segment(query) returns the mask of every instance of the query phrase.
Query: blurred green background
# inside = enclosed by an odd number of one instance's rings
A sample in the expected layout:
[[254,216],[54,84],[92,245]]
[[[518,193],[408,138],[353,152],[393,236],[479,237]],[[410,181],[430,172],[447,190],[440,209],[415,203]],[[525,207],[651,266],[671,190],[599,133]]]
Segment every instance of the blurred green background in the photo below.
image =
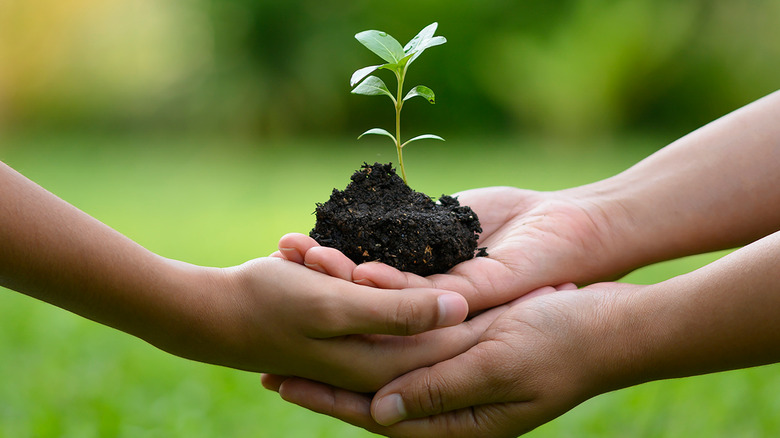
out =
[[[345,187],[350,173],[364,161],[395,161],[395,153],[385,139],[354,140],[366,128],[391,124],[392,111],[384,99],[350,95],[348,79],[353,70],[379,61],[352,38],[356,32],[370,28],[388,31],[404,43],[433,20],[450,42],[426,52],[410,72],[409,83],[423,83],[437,91],[437,105],[409,104],[404,114],[407,135],[433,131],[449,141],[416,144],[406,152],[411,186],[435,196],[478,186],[509,185],[549,191],[611,176],[687,132],[778,88],[780,57],[776,26],[780,13],[779,1],[562,0],[557,2],[465,1],[332,2],[328,1],[202,0],[155,2],[144,0],[5,0],[0,2],[0,159],[62,197],[161,255],[203,265],[230,266],[271,252],[282,233],[311,229],[314,204],[325,200],[333,187]],[[286,404],[260,387],[258,376],[171,357],[138,340],[15,293],[0,293],[0,437],[171,437],[257,436],[364,437],[363,431]],[[762,437],[780,434],[780,372],[773,366],[686,379],[653,383],[597,397],[528,436]],[[627,281],[653,283],[695,268],[723,254],[709,254],[647,267],[628,276]]]
[[420,80],[438,92],[438,105],[432,109],[421,103],[407,107],[410,130],[418,123],[450,137],[467,133],[480,136],[497,130],[501,135],[531,132],[579,136],[641,130],[683,133],[775,89],[780,71],[780,46],[776,32],[780,3],[770,0],[739,2],[723,0],[560,0],[555,2],[498,0],[453,2],[412,0],[340,2],[324,0],[174,0],[160,3],[146,0],[99,1],[5,0],[0,5],[0,97],[6,129],[40,127],[139,130],[191,130],[250,135],[260,138],[345,136],[392,117],[388,104],[349,94],[348,79],[353,70],[379,61],[351,37],[364,29],[384,29],[404,43],[430,22],[437,21],[450,43],[426,53],[410,72],[409,85]]

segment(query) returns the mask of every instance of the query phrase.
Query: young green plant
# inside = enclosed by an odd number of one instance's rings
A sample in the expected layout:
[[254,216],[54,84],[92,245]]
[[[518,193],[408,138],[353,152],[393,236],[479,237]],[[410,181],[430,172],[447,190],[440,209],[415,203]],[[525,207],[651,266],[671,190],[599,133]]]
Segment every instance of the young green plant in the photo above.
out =
[[[366,47],[383,59],[386,63],[362,68],[354,72],[350,81],[351,86],[356,87],[352,90],[352,94],[371,95],[387,95],[391,100],[395,108],[395,135],[382,128],[372,128],[361,134],[358,138],[368,134],[384,135],[390,138],[396,146],[402,179],[407,183],[407,179],[405,171],[402,150],[409,143],[423,139],[430,139],[445,140],[439,136],[431,134],[420,135],[405,141],[401,142],[401,111],[405,101],[419,96],[434,104],[435,100],[434,92],[429,88],[423,85],[414,86],[404,97],[403,92],[404,82],[409,66],[428,48],[443,44],[447,41],[443,36],[433,36],[439,24],[434,22],[423,29],[402,48],[401,44],[386,32],[371,30],[364,31],[355,35],[356,39]],[[370,74],[381,69],[389,70],[394,73],[397,80],[397,89],[395,94],[391,92],[382,79]]]

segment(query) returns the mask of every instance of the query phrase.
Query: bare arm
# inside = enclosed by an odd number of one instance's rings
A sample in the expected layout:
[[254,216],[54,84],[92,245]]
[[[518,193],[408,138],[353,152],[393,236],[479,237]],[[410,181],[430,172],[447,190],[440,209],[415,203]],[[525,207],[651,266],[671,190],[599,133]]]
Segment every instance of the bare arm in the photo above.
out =
[[780,229],[780,141],[780,90],[748,105],[709,124],[671,144],[617,176],[586,186],[567,191],[617,219],[606,223],[614,227],[617,257],[623,258],[630,268],[676,257],[745,245]]
[[646,288],[642,288],[618,301],[611,320],[623,322],[614,326],[625,329],[614,343],[623,351],[636,353],[635,358],[625,357],[635,366],[628,366],[626,370],[636,380],[621,382],[619,378],[614,382],[625,384],[667,378],[681,377],[780,362],[780,330],[777,325],[780,320],[780,232],[776,232],[698,270]]
[[[0,162],[0,284],[138,337],[168,352],[191,359],[247,370],[316,378],[359,390],[373,390],[407,370],[453,356],[474,344],[490,318],[442,330],[410,336],[434,328],[454,325],[466,318],[467,302],[457,293],[433,290],[397,291],[373,289],[319,273],[298,264],[274,257],[260,258],[235,267],[225,268],[202,267],[158,256],[52,194]],[[402,350],[405,359],[397,358]]]
[[353,277],[359,283],[391,288],[416,287],[434,287],[461,292],[468,300],[473,311],[511,300],[539,287],[572,282],[582,285],[598,281],[613,280],[632,270],[658,261],[746,244],[780,229],[780,121],[780,92],[776,92],[728,115],[682,138],[618,175],[589,185],[553,192],[538,192],[507,187],[495,187],[469,190],[459,194],[461,203],[471,206],[479,216],[484,230],[479,245],[488,247],[489,256],[466,261],[447,273],[423,278],[374,263],[363,264],[354,268]]
[[[150,320],[175,322],[176,315],[170,313],[177,297],[160,292],[186,289],[185,276],[179,272],[189,267],[166,259],[148,251],[107,226],[53,195],[4,164],[0,162],[0,191],[3,199],[0,206],[0,280],[1,284],[108,325],[143,336],[155,337],[155,333],[144,333]],[[210,273],[198,271],[204,282]]]

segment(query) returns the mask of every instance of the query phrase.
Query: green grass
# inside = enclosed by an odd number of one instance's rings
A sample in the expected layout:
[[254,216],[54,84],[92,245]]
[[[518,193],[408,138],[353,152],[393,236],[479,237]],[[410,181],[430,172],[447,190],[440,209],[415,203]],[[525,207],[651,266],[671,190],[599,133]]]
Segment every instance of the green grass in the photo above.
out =
[[[82,136],[38,136],[6,138],[0,145],[0,158],[32,179],[155,252],[197,264],[228,266],[271,253],[279,236],[289,231],[306,232],[312,227],[314,203],[326,200],[333,187],[345,187],[349,174],[364,161],[394,161],[394,150],[383,142],[278,142],[271,144],[191,138]],[[287,404],[260,387],[258,375],[186,361],[163,353],[139,340],[10,291],[1,292],[0,303],[0,437],[300,437],[365,437],[371,434]],[[597,397],[528,435],[539,437],[680,437],[760,437],[780,434],[780,372],[773,366],[678,380],[657,382]],[[627,147],[588,145],[575,149],[551,142],[498,140],[469,143],[446,142],[414,145],[407,151],[408,173],[412,187],[436,196],[477,186],[508,185],[547,190],[585,183],[617,173],[663,144],[652,140],[632,140]],[[719,256],[711,254],[658,265],[633,273],[628,279],[637,282],[654,282],[695,268]]]

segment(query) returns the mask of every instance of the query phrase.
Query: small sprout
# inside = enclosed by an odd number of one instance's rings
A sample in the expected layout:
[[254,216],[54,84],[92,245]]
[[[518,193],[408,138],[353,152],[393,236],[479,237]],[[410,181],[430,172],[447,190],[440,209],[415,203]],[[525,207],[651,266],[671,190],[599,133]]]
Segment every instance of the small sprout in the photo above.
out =
[[[447,41],[443,36],[433,36],[439,24],[434,22],[423,29],[403,47],[391,36],[385,32],[373,30],[369,30],[358,33],[355,37],[358,41],[385,61],[385,64],[373,65],[359,69],[353,73],[350,83],[354,88],[351,93],[365,95],[387,95],[394,104],[396,117],[395,135],[382,128],[373,128],[361,134],[358,138],[368,134],[383,135],[389,137],[396,146],[401,174],[405,183],[407,182],[402,153],[403,147],[412,142],[423,139],[430,139],[445,140],[439,136],[431,134],[418,135],[402,143],[401,139],[400,116],[404,102],[418,96],[423,98],[432,104],[435,104],[435,94],[431,89],[423,85],[414,86],[403,98],[403,89],[405,77],[409,67],[420,55],[427,48],[443,44]],[[390,91],[382,79],[371,74],[380,69],[385,69],[393,72],[397,80],[397,89],[395,94]]]

